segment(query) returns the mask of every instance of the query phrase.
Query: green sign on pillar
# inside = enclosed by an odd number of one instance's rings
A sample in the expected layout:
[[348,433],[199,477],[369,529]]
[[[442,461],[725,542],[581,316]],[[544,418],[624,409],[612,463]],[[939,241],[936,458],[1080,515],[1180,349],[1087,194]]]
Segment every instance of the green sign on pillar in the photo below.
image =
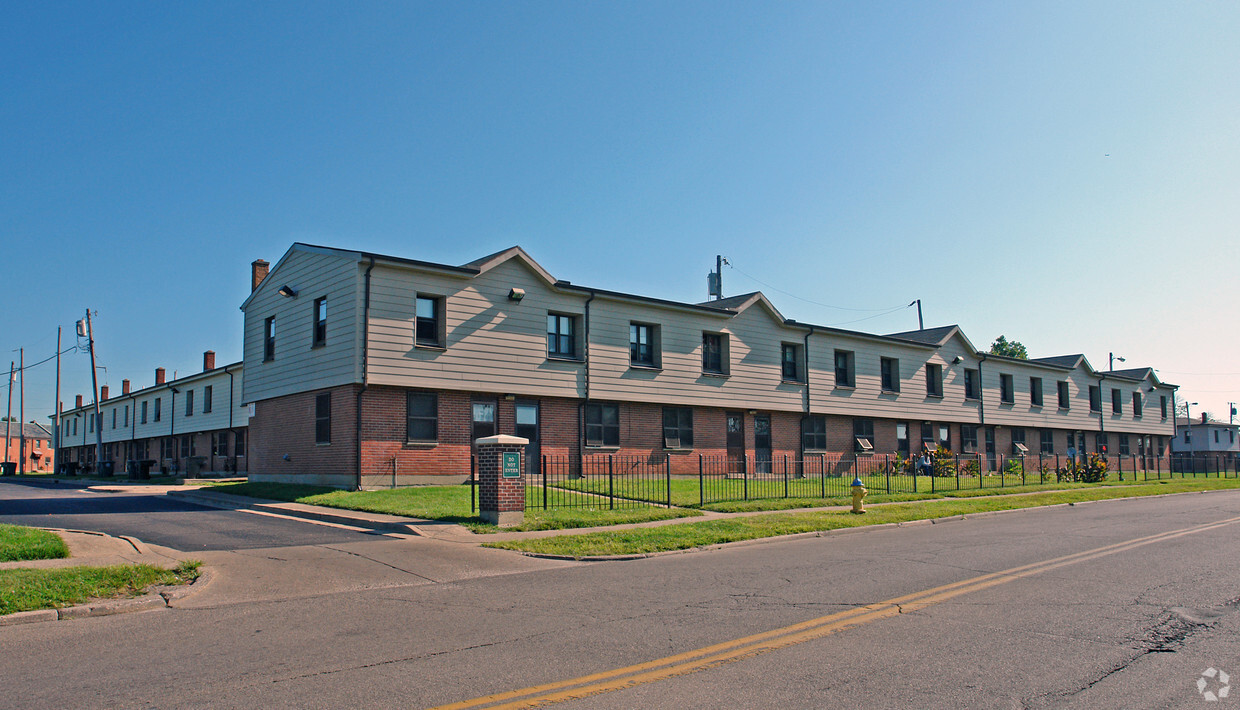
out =
[[520,478],[522,474],[520,462],[520,452],[503,452],[501,462],[501,473],[503,478]]

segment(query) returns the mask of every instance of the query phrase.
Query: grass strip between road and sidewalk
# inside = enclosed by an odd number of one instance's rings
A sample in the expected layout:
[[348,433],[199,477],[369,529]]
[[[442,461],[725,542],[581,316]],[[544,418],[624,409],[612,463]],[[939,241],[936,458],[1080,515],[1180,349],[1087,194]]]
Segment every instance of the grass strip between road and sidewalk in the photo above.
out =
[[36,528],[0,524],[0,562],[40,560],[45,559],[60,559],[69,557],[70,551],[64,540],[54,533]]
[[537,489],[527,489],[527,506],[524,523],[520,527],[503,529],[482,522],[478,514],[470,512],[470,487],[463,485],[444,485],[409,487],[369,491],[347,491],[325,487],[277,483],[232,483],[212,486],[210,490],[228,494],[365,512],[393,515],[461,524],[476,533],[549,530],[628,524],[702,515],[698,510],[645,506],[609,509],[605,500],[591,498],[581,501],[585,506],[540,509]]
[[81,604],[94,599],[108,599],[139,596],[152,586],[165,586],[189,584],[199,577],[200,562],[187,561],[170,570],[146,564],[97,567],[84,566],[40,569],[25,568],[0,570],[0,615],[44,609],[61,608]]
[[652,527],[487,543],[486,547],[533,553],[582,557],[643,554],[689,549],[731,542],[812,532],[941,518],[997,511],[1120,498],[1240,488],[1237,479],[1182,480],[1126,486],[1112,486],[1018,495],[944,499],[893,504],[869,508],[866,515],[854,515],[845,511],[815,511],[761,514],[706,521],[689,522]]

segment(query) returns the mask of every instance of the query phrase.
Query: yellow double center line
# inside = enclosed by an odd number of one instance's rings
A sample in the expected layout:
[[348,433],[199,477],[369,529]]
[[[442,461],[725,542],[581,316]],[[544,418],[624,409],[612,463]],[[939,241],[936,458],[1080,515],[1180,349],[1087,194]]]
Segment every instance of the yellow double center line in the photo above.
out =
[[684,675],[826,636],[849,628],[917,610],[961,596],[1053,570],[1187,535],[1204,532],[1240,522],[1240,516],[1219,521],[1134,539],[1073,554],[992,573],[839,612],[785,627],[630,666],[441,706],[432,710],[461,710],[484,707],[509,709],[534,707],[567,701]]

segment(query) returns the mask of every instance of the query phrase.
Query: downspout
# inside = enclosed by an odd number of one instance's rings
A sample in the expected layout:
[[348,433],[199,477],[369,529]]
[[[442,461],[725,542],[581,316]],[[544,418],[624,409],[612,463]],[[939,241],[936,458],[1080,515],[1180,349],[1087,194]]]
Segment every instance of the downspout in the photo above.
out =
[[810,371],[809,342],[811,337],[815,331],[815,326],[810,325],[809,330],[804,337],[804,344],[803,348],[805,365],[804,384],[804,412],[806,416],[809,416],[811,409],[811,404],[810,381],[809,377]]
[[979,413],[980,425],[983,429],[983,438],[985,435],[984,429],[985,425],[984,404],[984,388],[983,381],[982,364],[987,358],[985,353],[978,353],[979,357],[978,370],[978,383]]
[[371,273],[375,265],[375,257],[369,256],[369,264],[364,275],[364,298],[361,349],[361,375],[362,383],[356,397],[355,424],[356,490],[361,490],[362,470],[361,442],[362,436],[362,404],[363,396],[368,388],[368,365],[367,361],[369,312],[371,291]]
[[[1102,384],[1106,379],[1106,374],[1101,372],[1099,384],[1099,418],[1100,422],[1099,437],[1105,437],[1105,411],[1103,407],[1103,388]],[[1110,452],[1100,452],[1104,457]],[[1098,449],[1098,442],[1096,441],[1095,449]],[[1108,448],[1109,450],[1109,441]]]
[[129,397],[131,404],[131,418],[130,422],[131,426],[131,435],[129,451],[131,457],[134,453],[134,445],[136,442],[136,424],[138,416],[138,413],[136,405],[136,398],[132,393]]
[[[233,429],[234,417],[234,372],[226,368],[225,372],[230,378],[229,405],[228,428],[230,433],[233,437],[232,447],[234,463],[234,471],[231,472],[236,474],[235,467],[236,458],[235,445],[235,433]],[[226,458],[226,467],[227,465],[227,456]]]
[[583,354],[585,371],[584,372],[584,399],[579,405],[578,428],[579,441],[578,454],[578,472],[582,471],[584,464],[584,453],[586,442],[584,415],[584,408],[590,399],[590,337],[591,313],[590,306],[597,294],[591,289],[589,298],[585,301],[584,312],[584,333]]

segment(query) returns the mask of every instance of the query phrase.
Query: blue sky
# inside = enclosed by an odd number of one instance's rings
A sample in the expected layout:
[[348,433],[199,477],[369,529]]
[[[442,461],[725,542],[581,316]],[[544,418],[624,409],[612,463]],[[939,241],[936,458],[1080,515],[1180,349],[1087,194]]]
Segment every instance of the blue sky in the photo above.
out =
[[[927,326],[958,323],[980,348],[1002,333],[1040,356],[1081,352],[1102,368],[1112,350],[1131,366],[1154,366],[1190,400],[1220,416],[1240,397],[1240,339],[1235,323],[1240,255],[1240,5],[1233,3],[799,3],[685,2],[667,3],[126,3],[10,5],[0,34],[0,235],[9,307],[0,314],[0,346],[39,361],[55,351],[55,331],[94,309],[102,381],[149,386],[156,365],[185,374],[201,367],[201,351],[215,349],[221,362],[240,360],[241,314],[253,258],[278,259],[295,240],[458,264],[519,243],[556,276],[584,284],[687,301],[702,300],[716,253],[727,256],[726,294],[763,289],[789,318],[879,332],[914,328],[915,310],[881,313],[921,297]],[[55,370],[48,364],[28,371],[26,419],[51,413]],[[89,392],[89,364],[72,352],[64,359],[62,399]]]

